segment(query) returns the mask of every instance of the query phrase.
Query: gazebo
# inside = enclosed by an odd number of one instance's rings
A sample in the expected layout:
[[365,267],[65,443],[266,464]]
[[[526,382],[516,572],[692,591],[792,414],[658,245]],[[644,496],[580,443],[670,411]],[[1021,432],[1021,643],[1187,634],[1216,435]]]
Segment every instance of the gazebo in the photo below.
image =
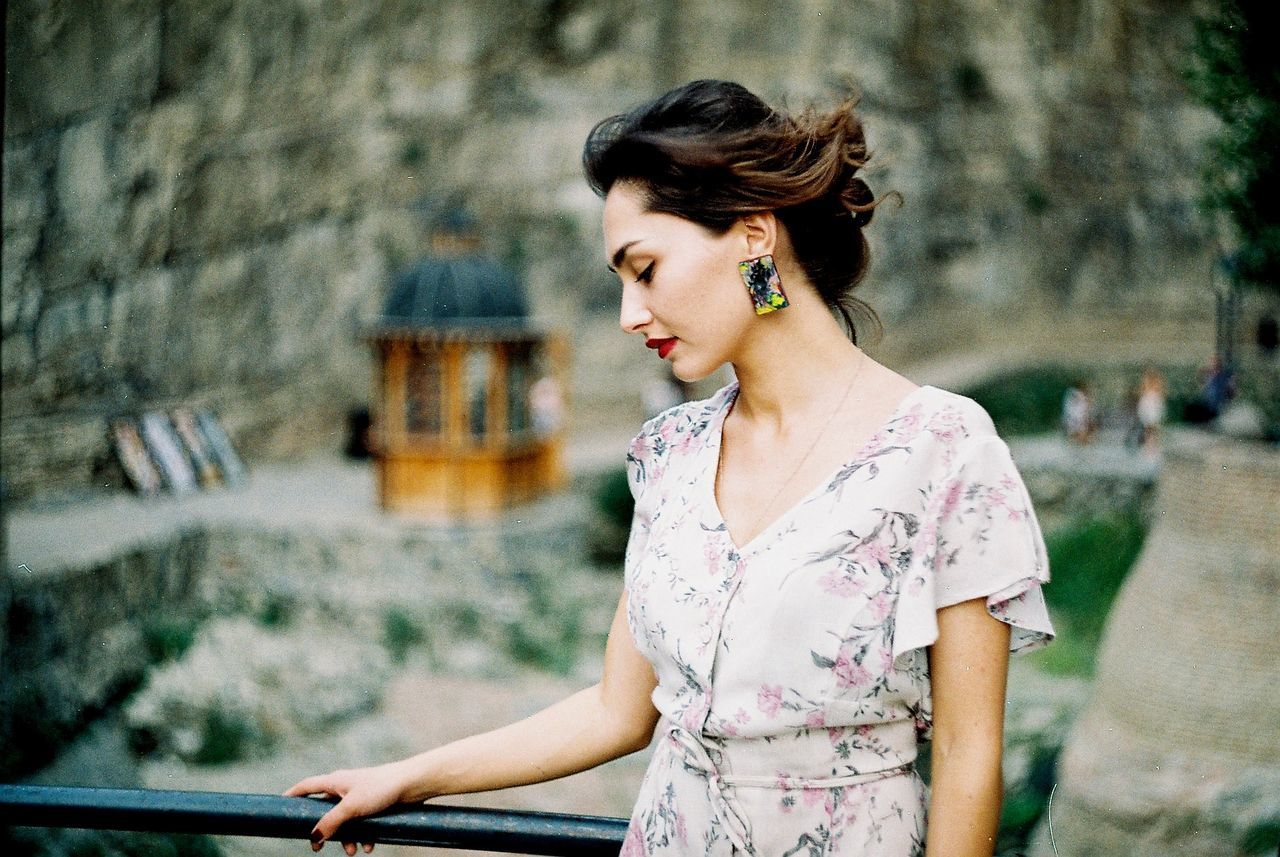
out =
[[369,335],[379,367],[374,394],[373,450],[377,467],[380,504],[384,509],[432,519],[462,519],[482,517],[535,498],[565,483],[561,460],[567,348],[562,338],[529,325],[522,286],[510,271],[476,251],[477,242],[454,235],[436,238],[431,254],[394,280],[383,314]]

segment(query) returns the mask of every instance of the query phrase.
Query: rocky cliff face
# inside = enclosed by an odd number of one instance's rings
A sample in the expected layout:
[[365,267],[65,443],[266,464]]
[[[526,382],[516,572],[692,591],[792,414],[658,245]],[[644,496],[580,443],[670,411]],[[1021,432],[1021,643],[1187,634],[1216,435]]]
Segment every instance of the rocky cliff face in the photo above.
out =
[[[859,79],[880,164],[872,185],[904,193],[906,207],[882,212],[874,227],[877,307],[890,319],[937,304],[968,303],[1015,320],[1029,306],[1044,312],[1142,309],[1153,315],[1200,314],[1210,251],[1194,205],[1200,145],[1212,121],[1188,100],[1180,81],[1194,1],[1001,3],[989,0],[714,2],[541,0],[529,3],[384,0],[370,3],[122,0],[57,5],[20,0],[8,4],[4,162],[3,354],[3,465],[10,495],[18,499],[107,482],[106,417],[179,401],[216,407],[250,458],[340,446],[341,412],[366,400],[372,365],[357,332],[376,310],[389,275],[424,249],[411,206],[424,197],[461,196],[485,225],[489,246],[523,272],[536,316],[581,330],[612,314],[615,288],[599,260],[598,205],[579,178],[579,147],[591,123],[685,79],[727,76],[796,106],[851,75]],[[621,350],[618,340],[584,335],[590,353],[580,353],[579,404],[616,396],[613,380],[643,349]]]

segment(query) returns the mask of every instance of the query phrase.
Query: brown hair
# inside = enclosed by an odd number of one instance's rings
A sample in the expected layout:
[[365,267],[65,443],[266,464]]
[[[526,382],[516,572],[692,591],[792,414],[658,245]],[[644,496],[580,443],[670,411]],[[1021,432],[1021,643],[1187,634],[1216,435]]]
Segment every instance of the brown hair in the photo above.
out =
[[775,109],[737,83],[702,79],[677,88],[624,114],[609,117],[594,126],[584,146],[583,163],[589,185],[601,197],[618,181],[634,182],[642,191],[648,210],[676,215],[723,234],[740,216],[771,210],[785,227],[800,265],[825,301],[843,319],[850,339],[857,343],[856,316],[881,329],[875,310],[852,294],[865,276],[870,252],[862,230],[870,221],[878,201],[858,174],[870,157],[853,96],[828,111],[807,110],[795,116]]

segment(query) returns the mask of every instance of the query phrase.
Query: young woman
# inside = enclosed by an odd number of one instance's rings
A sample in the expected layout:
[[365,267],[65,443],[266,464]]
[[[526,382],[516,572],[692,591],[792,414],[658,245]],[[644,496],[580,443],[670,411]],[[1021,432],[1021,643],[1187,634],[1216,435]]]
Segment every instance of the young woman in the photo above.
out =
[[[792,116],[772,109],[738,84],[699,80],[594,128],[583,154],[589,182],[604,198],[605,258],[621,280],[621,327],[644,340],[681,380],[699,379],[730,362],[738,380],[706,400],[680,405],[649,421],[632,443],[627,463],[637,506],[626,558],[625,587],[612,625],[602,682],[518,723],[386,765],[307,778],[286,792],[342,798],[317,826],[316,849],[347,819],[398,803],[553,779],[641,749],[660,733],[623,848],[623,855],[991,855],[999,816],[1004,693],[1009,652],[1045,643],[1053,636],[1039,588],[1049,578],[1043,541],[1022,481],[986,413],[970,399],[910,381],[873,360],[856,345],[855,318],[875,318],[852,294],[868,265],[864,229],[877,202],[858,174],[868,158],[862,127],[850,101],[828,112]],[[914,771],[918,746],[931,740],[931,790]]]

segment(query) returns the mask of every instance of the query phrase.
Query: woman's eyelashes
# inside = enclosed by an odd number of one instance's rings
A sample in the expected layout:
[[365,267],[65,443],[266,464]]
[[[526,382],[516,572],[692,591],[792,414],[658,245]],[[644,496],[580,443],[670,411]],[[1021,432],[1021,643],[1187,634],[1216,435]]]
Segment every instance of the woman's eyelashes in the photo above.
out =
[[650,283],[652,279],[655,263],[651,261],[637,276],[635,280],[638,283]]

